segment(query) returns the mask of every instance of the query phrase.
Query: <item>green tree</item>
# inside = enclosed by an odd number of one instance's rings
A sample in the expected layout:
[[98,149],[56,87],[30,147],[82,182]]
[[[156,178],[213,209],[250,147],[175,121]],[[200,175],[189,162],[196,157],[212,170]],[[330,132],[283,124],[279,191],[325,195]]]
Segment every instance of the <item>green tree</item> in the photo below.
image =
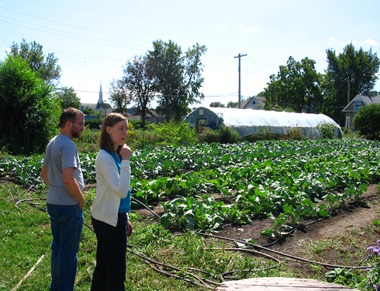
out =
[[58,64],[58,60],[52,52],[45,56],[43,52],[43,46],[34,41],[28,44],[24,38],[20,44],[13,43],[11,47],[10,55],[15,56],[19,56],[26,60],[30,66],[32,70],[38,73],[38,74],[43,80],[52,85],[57,85],[58,81],[59,82],[61,70],[60,66]]
[[236,108],[238,106],[238,102],[235,102],[231,101],[227,103],[227,108]]
[[148,56],[142,56],[140,57],[136,57],[131,61],[127,62],[124,68],[124,76],[120,83],[122,84],[122,88],[126,88],[131,95],[131,99],[137,104],[137,106],[141,112],[141,126],[145,129],[146,118],[146,114],[149,109],[150,102],[154,100],[155,94],[156,85],[155,83],[156,79],[151,69],[148,65]]
[[294,57],[289,57],[286,66],[280,66],[280,69],[277,75],[271,75],[267,88],[265,88],[263,94],[266,99],[265,109],[289,109],[296,112],[306,112],[310,113],[319,111],[321,106],[322,97],[320,85],[322,81],[322,75],[316,72],[315,65],[315,61],[306,57],[299,62],[295,61]]
[[128,105],[131,103],[132,99],[131,92],[128,92],[128,91],[123,80],[112,80],[110,84],[111,87],[110,92],[110,100],[113,104],[116,112],[118,112],[122,114],[126,114],[127,112]]
[[373,103],[368,105],[362,106],[359,110],[355,115],[353,122],[354,129],[358,131],[362,135],[369,139],[376,140],[380,140],[380,122],[379,124],[380,116],[380,104],[376,103]]
[[46,83],[36,72],[32,70],[27,62],[19,56],[15,57],[8,55],[4,62],[0,62],[0,126],[1,136],[0,140],[2,147],[14,154],[24,154],[39,153],[43,152],[47,143],[53,134],[57,132],[60,112],[59,99],[52,97],[53,87]]
[[184,53],[178,45],[171,41],[166,43],[162,41],[153,41],[153,51],[148,51],[148,65],[152,71],[156,79],[155,87],[158,94],[157,101],[158,103],[157,110],[165,115],[166,120],[181,120],[182,116],[187,115],[189,105],[195,103],[199,103],[204,97],[200,90],[204,80],[201,75],[203,65],[201,61],[201,56],[207,51],[206,47],[198,44],[198,43]]
[[64,108],[73,107],[79,109],[80,109],[81,103],[80,99],[77,95],[74,89],[75,88],[69,87],[71,88],[66,87],[62,87],[57,93],[57,97],[61,100],[61,108],[66,109]]
[[220,102],[211,102],[209,106],[212,107],[225,107],[225,105]]
[[358,94],[366,92],[370,92],[373,88],[378,78],[377,73],[379,69],[379,59],[376,53],[372,53],[372,50],[366,52],[361,48],[357,51],[352,43],[347,45],[339,55],[336,55],[335,51],[331,49],[326,51],[328,64],[326,75],[326,95],[332,109],[332,118],[341,124],[344,122],[344,115],[341,110]]

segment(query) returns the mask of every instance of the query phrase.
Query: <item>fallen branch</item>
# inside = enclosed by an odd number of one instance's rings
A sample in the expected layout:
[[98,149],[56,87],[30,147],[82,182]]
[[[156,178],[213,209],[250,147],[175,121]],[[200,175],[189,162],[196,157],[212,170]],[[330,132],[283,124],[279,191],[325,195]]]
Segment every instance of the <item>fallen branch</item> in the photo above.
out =
[[25,281],[32,273],[40,262],[41,262],[45,255],[42,255],[36,263],[27,273],[13,289],[12,287],[12,291],[13,291],[17,290],[22,284],[24,280]]

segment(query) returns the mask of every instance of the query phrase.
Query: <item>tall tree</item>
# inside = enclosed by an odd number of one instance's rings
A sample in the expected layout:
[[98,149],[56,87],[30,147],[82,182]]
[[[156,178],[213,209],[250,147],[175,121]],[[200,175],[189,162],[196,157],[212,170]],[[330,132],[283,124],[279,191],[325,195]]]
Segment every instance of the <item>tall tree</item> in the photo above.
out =
[[143,129],[145,126],[146,120],[146,116],[150,102],[153,101],[156,92],[155,77],[151,69],[148,65],[148,59],[147,55],[144,56],[136,57],[131,61],[127,62],[124,68],[124,76],[122,80],[123,85],[131,94],[133,100],[141,112],[141,119]]
[[297,112],[316,112],[320,111],[322,98],[320,87],[322,80],[321,74],[317,73],[315,69],[315,61],[308,58],[307,57],[298,62],[292,57],[290,55],[286,66],[280,66],[280,69],[277,75],[271,75],[268,86],[263,93],[266,99],[266,109],[278,108],[291,110]]
[[61,101],[61,108],[66,109],[64,108],[73,107],[79,109],[80,109],[81,103],[80,99],[77,95],[73,87],[63,87],[58,91],[57,96]]
[[157,110],[161,111],[165,116],[166,120],[181,120],[182,116],[186,115],[190,104],[199,103],[204,97],[200,90],[204,80],[201,75],[203,65],[201,61],[201,57],[207,50],[205,46],[197,44],[190,48],[183,54],[180,46],[171,41],[167,42],[159,41],[153,41],[153,51],[148,51],[148,65],[151,69],[156,79],[156,90],[159,95],[157,100],[158,104]]
[[110,100],[113,104],[115,108],[115,111],[120,113],[122,114],[126,114],[128,109],[127,109],[129,104],[131,103],[132,99],[131,93],[126,89],[125,84],[123,80],[115,80],[115,79],[111,81],[110,86],[111,86],[110,93]]
[[360,48],[357,52],[352,42],[343,49],[343,53],[336,55],[335,51],[331,49],[326,51],[328,65],[326,73],[326,83],[329,87],[329,96],[333,109],[333,118],[338,122],[343,124],[344,120],[342,109],[358,94],[369,92],[373,89],[378,78],[377,74],[379,70],[379,59],[376,53],[372,53],[372,49],[367,52]]
[[31,69],[36,72],[43,80],[52,85],[57,85],[60,78],[61,69],[58,64],[58,60],[53,53],[50,53],[45,56],[43,52],[43,46],[34,41],[29,43],[27,43],[24,38],[20,44],[13,43],[9,54],[13,56],[19,56],[26,60],[29,64]]
[[1,131],[0,144],[6,149],[15,154],[21,154],[42,153],[51,136],[57,132],[57,126],[59,119],[60,112],[59,101],[57,98],[53,98],[51,94],[53,87],[47,84],[36,72],[32,70],[27,62],[19,56],[15,57],[8,55],[5,61],[0,63],[0,133]]

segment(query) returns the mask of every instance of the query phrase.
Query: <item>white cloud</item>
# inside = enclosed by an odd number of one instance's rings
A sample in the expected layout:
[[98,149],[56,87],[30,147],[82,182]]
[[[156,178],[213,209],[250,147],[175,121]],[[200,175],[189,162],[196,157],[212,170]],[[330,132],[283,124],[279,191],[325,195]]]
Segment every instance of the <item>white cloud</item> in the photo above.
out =
[[338,43],[339,42],[335,39],[337,38],[331,37],[329,37],[328,40],[328,44],[330,45],[334,45]]
[[369,38],[368,37],[365,41],[365,43],[370,45],[371,46],[377,46],[378,44],[379,43],[374,40]]

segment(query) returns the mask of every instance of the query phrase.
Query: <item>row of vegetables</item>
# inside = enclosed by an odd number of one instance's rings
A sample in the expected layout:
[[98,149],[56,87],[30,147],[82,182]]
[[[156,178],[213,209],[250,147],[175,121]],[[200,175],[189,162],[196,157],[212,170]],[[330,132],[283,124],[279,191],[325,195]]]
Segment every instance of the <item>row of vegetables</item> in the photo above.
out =
[[[131,163],[133,175],[131,182],[132,197],[146,204],[161,202],[165,210],[160,223],[173,230],[193,229],[200,230],[217,229],[224,224],[246,224],[259,217],[268,217],[273,220],[273,227],[263,232],[269,236],[278,238],[285,229],[296,228],[301,220],[325,217],[344,206],[348,199],[360,202],[368,184],[380,182],[380,142],[360,139],[334,139],[330,140],[284,141],[262,141],[254,143],[224,144],[201,144],[194,146],[169,146],[135,151]],[[45,187],[38,176],[43,157],[38,155],[28,157],[0,158],[0,176],[12,176],[19,183],[28,188],[41,189]],[[94,164],[97,153],[79,153],[86,183],[95,182]]]

